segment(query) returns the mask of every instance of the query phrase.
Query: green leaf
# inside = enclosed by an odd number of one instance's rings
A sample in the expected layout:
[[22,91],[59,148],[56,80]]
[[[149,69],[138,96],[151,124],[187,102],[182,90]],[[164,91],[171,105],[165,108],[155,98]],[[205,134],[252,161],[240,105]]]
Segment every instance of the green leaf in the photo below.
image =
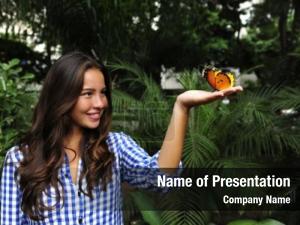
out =
[[[151,225],[162,225],[161,219],[158,213],[158,211],[155,211],[154,208],[153,203],[152,203],[150,198],[145,194],[141,192],[132,192],[131,195],[133,197],[134,201],[137,206],[141,211],[140,211],[145,221],[146,222]],[[149,209],[149,210],[145,210],[145,209]],[[153,210],[150,210],[151,208]]]
[[243,220],[238,220],[232,221],[226,225],[286,225],[284,224],[279,221],[272,219],[266,219],[258,222],[258,221],[246,219],[241,219]]
[[34,77],[34,75],[30,73],[26,73],[25,75],[21,77],[21,80],[28,81],[32,80]]
[[226,225],[257,225],[257,221],[253,220],[243,219],[245,220],[238,220],[232,221]]
[[258,222],[257,225],[285,225],[279,221],[272,219],[265,219],[265,220]]
[[3,91],[6,91],[7,89],[6,84],[3,77],[0,77],[2,87]]

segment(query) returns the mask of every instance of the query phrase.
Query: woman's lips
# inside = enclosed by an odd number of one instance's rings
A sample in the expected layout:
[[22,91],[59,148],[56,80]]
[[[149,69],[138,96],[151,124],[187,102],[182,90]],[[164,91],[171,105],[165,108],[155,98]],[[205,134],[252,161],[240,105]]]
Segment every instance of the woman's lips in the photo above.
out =
[[90,119],[94,121],[98,121],[100,118],[100,113],[89,113],[87,114]]

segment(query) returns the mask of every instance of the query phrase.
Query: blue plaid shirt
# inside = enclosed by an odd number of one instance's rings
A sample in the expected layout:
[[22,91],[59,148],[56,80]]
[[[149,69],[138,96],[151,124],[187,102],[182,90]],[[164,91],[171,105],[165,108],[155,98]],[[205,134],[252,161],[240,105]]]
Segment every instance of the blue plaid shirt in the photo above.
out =
[[[135,186],[145,188],[155,187],[155,183],[158,170],[158,153],[151,157],[128,136],[123,133],[109,133],[107,140],[109,150],[115,154],[115,160],[113,167],[112,181],[108,185],[106,191],[101,190],[101,186],[96,186],[93,191],[93,200],[79,191],[78,185],[73,183],[67,158],[59,171],[58,177],[62,182],[62,187],[64,191],[64,205],[58,204],[54,210],[44,212],[46,218],[39,221],[34,221],[22,212],[21,207],[22,192],[18,183],[19,176],[15,177],[15,172],[22,158],[22,154],[16,146],[9,150],[6,156],[2,173],[0,196],[1,214],[0,225],[51,224],[56,225],[67,224],[69,225],[82,224],[116,225],[123,224],[121,182],[125,181]],[[43,202],[52,207],[55,203],[55,193],[53,188],[50,187],[43,195]],[[79,164],[78,175],[82,170],[82,163],[80,160]],[[83,180],[82,188],[86,188],[86,181]],[[145,170],[133,169],[135,168],[148,168]],[[144,174],[146,170],[148,174]]]

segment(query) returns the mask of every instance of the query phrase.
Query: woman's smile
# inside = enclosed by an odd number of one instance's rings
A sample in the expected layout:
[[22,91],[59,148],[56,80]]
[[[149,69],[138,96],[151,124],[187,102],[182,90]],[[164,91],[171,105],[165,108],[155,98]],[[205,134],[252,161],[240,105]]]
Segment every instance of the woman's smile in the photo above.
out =
[[101,112],[87,113],[86,114],[88,115],[89,119],[96,122],[100,120],[101,116],[103,113],[103,111],[99,111]]

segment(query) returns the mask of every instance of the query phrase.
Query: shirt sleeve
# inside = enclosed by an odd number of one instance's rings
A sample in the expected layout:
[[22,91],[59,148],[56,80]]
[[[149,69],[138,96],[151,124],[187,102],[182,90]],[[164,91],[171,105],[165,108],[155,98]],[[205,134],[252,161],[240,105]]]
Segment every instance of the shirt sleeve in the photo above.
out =
[[[159,154],[159,150],[155,155],[151,156],[142,148],[130,137],[124,133],[120,133],[119,151],[121,155],[121,172],[122,180],[127,182],[135,187],[156,190],[158,189],[157,184],[157,180],[158,176],[163,175],[167,175],[159,169],[158,160]],[[181,162],[179,166],[181,168]]]
[[23,214],[21,210],[20,204],[21,200],[21,192],[17,184],[16,177],[16,173],[17,165],[19,164],[17,159],[13,156],[14,151],[12,150],[8,152],[5,158],[2,171],[0,191],[0,225],[18,225],[22,224],[22,220]]

